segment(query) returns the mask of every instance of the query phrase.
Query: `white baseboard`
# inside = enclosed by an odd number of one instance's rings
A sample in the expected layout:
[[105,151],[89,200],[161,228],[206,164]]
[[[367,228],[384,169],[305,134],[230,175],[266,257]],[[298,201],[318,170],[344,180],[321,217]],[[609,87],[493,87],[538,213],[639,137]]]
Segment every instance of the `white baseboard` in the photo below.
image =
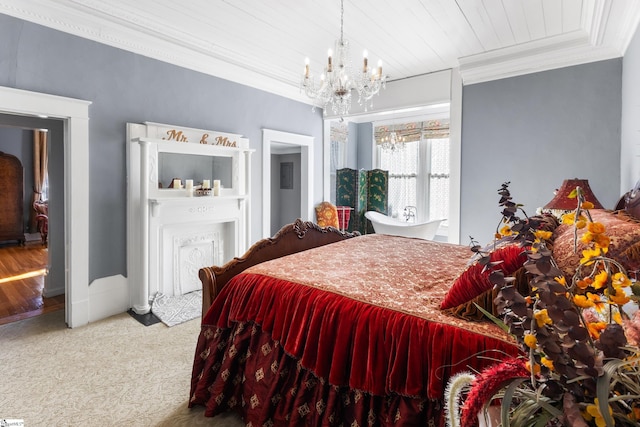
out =
[[130,298],[128,280],[122,274],[94,280],[89,287],[88,321],[92,322],[125,312],[129,309],[130,303]]

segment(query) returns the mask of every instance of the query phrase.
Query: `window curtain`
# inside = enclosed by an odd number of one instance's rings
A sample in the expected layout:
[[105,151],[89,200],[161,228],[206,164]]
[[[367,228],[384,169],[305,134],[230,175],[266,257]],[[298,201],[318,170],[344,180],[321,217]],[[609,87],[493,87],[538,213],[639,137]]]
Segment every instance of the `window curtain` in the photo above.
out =
[[[48,164],[48,137],[47,139],[48,132],[40,130],[34,130],[33,159],[33,179],[34,184],[31,205],[33,206],[35,202],[43,201],[42,192],[44,187],[48,172],[47,168]],[[31,230],[36,230],[36,218],[37,212],[33,209],[30,210],[30,226]]]

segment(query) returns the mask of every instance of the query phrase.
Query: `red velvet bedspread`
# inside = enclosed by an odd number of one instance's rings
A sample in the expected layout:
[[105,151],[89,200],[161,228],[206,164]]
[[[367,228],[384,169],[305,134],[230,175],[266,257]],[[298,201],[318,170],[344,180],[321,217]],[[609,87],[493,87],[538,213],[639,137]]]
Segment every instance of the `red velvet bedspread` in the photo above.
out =
[[229,409],[239,410],[250,425],[366,425],[388,425],[441,424],[441,403],[448,377],[460,371],[483,368],[506,354],[515,355],[519,352],[507,335],[493,324],[469,322],[442,313],[438,307],[449,287],[466,266],[471,254],[467,247],[435,242],[373,234],[347,240],[260,264],[235,277],[221,292],[204,318],[194,361],[190,405],[206,405],[206,415],[211,416]]

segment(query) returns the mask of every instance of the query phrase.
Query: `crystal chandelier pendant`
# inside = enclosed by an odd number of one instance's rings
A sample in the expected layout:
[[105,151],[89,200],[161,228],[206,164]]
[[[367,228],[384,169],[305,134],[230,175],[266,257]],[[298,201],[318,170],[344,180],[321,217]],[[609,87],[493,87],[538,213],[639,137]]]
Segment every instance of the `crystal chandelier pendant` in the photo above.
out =
[[386,76],[382,74],[382,63],[379,62],[378,67],[371,70],[368,64],[367,52],[364,52],[362,71],[354,73],[351,65],[349,51],[349,42],[343,38],[343,21],[344,11],[343,0],[341,0],[341,32],[340,37],[335,43],[335,50],[329,50],[327,64],[324,72],[320,77],[320,82],[317,86],[311,72],[308,58],[306,59],[301,86],[301,91],[321,105],[325,116],[330,104],[333,114],[343,117],[349,113],[351,105],[353,91],[358,92],[358,103],[363,106],[366,112],[372,105],[372,99],[386,84]]

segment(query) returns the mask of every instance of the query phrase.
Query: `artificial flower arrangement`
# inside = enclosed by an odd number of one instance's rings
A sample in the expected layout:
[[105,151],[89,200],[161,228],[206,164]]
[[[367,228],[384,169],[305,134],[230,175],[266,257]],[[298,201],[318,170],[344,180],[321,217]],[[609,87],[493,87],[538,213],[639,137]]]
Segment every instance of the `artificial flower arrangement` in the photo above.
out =
[[499,292],[494,302],[502,315],[500,320],[478,307],[486,315],[502,326],[514,337],[526,356],[502,361],[479,374],[463,373],[452,378],[447,388],[447,422],[450,427],[468,427],[477,425],[479,414],[485,413],[489,405],[500,403],[500,421],[502,426],[537,426],[604,427],[640,425],[640,311],[636,311],[639,299],[631,290],[637,292],[622,265],[607,256],[610,240],[603,225],[593,221],[589,211],[594,206],[585,201],[580,188],[575,188],[570,197],[576,197],[576,210],[562,216],[562,222],[574,226],[574,249],[578,246],[578,229],[584,229],[580,240],[587,246],[572,278],[567,279],[556,264],[547,245],[551,232],[538,230],[534,219],[518,217],[519,213],[526,215],[521,205],[513,203],[508,188],[509,183],[504,183],[499,191],[503,226],[497,236],[511,235],[520,242],[528,257],[525,267],[529,276],[530,295],[521,295],[512,284],[513,279],[504,275],[498,265],[491,265],[486,254],[476,244],[472,248],[491,271],[489,278]]

